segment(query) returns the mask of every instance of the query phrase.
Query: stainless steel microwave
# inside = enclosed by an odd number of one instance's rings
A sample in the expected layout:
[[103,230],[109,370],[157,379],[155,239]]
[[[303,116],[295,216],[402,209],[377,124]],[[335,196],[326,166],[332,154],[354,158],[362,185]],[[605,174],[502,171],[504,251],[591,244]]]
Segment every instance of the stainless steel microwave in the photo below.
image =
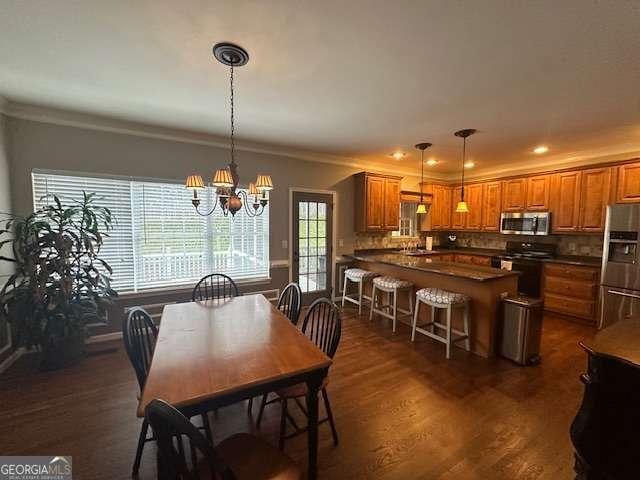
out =
[[507,212],[502,212],[500,222],[500,232],[504,234],[531,235],[548,235],[550,227],[550,212],[525,212],[521,213]]

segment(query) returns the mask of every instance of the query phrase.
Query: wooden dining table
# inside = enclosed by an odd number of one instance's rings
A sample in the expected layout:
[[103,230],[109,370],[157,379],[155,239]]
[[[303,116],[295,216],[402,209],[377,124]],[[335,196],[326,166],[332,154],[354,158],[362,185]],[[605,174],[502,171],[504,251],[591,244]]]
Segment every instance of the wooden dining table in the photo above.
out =
[[318,392],[331,364],[331,360],[293,325],[289,320],[261,294],[241,296],[229,299],[166,305],[163,311],[157,341],[148,376],[140,400],[137,415],[143,417],[147,405],[155,398],[162,399],[191,416],[303,382],[308,386],[307,402],[308,416],[308,479],[317,478],[318,410]]

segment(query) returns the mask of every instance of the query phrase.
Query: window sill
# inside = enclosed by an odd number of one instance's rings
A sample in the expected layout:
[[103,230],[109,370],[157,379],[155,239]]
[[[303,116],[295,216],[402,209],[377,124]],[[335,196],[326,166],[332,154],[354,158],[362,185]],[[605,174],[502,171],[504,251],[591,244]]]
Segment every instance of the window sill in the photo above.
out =
[[[127,299],[143,297],[161,294],[169,294],[188,293],[192,291],[196,282],[193,283],[176,285],[165,287],[159,287],[146,289],[134,292],[126,292],[119,294],[117,298],[122,299]],[[259,277],[261,278],[239,280],[234,282],[240,287],[242,286],[261,285],[268,284],[272,281],[271,277]]]

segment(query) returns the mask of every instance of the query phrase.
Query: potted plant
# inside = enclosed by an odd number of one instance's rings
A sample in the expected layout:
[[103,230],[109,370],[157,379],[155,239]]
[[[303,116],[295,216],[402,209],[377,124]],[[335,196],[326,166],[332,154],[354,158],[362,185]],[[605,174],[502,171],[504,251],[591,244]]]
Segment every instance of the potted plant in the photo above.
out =
[[0,247],[10,245],[13,256],[0,259],[14,263],[15,270],[0,291],[0,311],[14,327],[17,344],[29,348],[37,348],[41,356],[41,369],[48,370],[59,368],[78,361],[85,355],[85,341],[87,337],[87,324],[105,319],[106,305],[118,294],[110,287],[111,267],[100,256],[100,250],[108,231],[112,229],[113,218],[109,209],[97,205],[95,195],[83,192],[83,201],[73,201],[70,206],[64,206],[58,197],[53,196],[53,203],[38,210],[26,217],[9,217],[0,231]]

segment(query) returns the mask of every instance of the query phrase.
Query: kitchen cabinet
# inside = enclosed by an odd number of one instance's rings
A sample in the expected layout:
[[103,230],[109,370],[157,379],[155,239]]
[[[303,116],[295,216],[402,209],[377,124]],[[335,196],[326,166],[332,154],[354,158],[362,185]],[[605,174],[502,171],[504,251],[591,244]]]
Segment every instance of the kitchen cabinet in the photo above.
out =
[[570,171],[554,174],[551,181],[551,208],[552,216],[551,221],[552,233],[574,232],[579,231],[581,186],[582,175],[582,171]]
[[549,209],[550,185],[550,175],[538,175],[534,176],[527,177],[526,198],[526,210],[531,211],[545,211]]
[[485,231],[498,231],[500,226],[501,202],[502,183],[498,181],[496,182],[488,182],[484,184],[484,193],[482,203],[482,223],[481,228]]
[[524,211],[526,207],[526,203],[527,179],[525,178],[508,179],[504,181],[502,187],[502,210],[508,212],[515,212]]
[[617,182],[616,195],[615,197],[616,203],[636,203],[640,202],[640,163],[630,163],[617,167]]
[[451,212],[451,228],[455,230],[461,230],[466,228],[466,224],[468,213],[456,213],[455,211],[457,204],[461,198],[461,187],[459,186],[452,189],[452,198],[450,206]]
[[604,230],[606,211],[606,207],[609,202],[611,181],[611,168],[608,167],[582,170],[580,206],[579,230],[583,232],[601,232]]
[[469,211],[467,214],[466,224],[465,228],[469,230],[480,230],[482,226],[482,214],[483,200],[484,184],[480,183],[475,184],[471,184],[465,187],[465,198],[468,203]]
[[450,186],[434,184],[431,188],[432,196],[432,204],[430,212],[431,220],[431,228],[437,230],[448,229],[451,225],[451,190]]
[[400,191],[401,177],[363,172],[355,176],[355,194],[355,218],[356,230],[360,232],[394,231],[399,229]]
[[545,310],[580,319],[589,323],[596,324],[596,311],[598,292],[598,277],[599,271],[598,267],[545,263],[543,271],[543,293]]

